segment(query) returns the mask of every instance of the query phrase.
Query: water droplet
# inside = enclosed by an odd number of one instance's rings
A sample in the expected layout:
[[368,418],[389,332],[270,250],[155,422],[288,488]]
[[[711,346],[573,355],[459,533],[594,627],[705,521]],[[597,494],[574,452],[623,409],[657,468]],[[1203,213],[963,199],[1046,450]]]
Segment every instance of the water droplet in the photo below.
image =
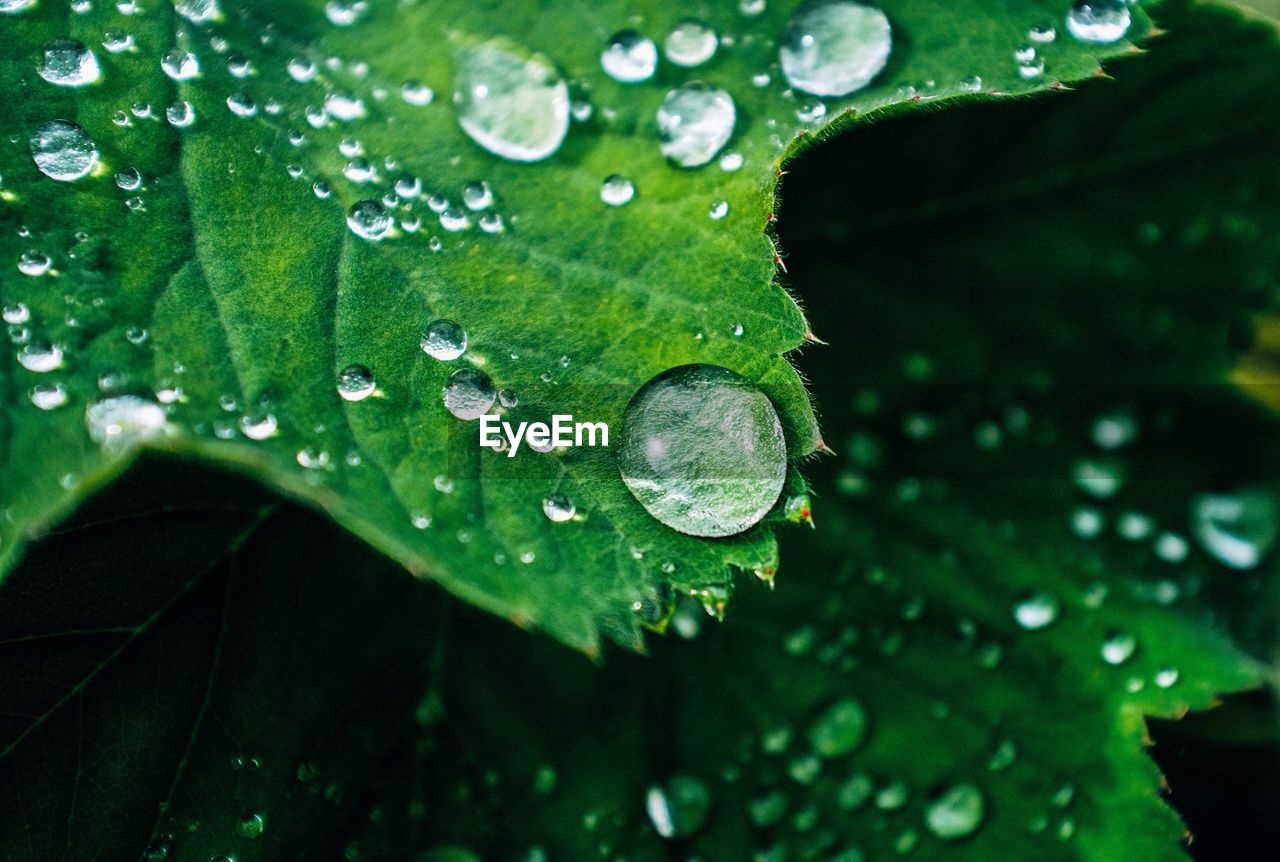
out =
[[789,21],[781,40],[780,55],[783,74],[792,87],[819,97],[843,96],[867,86],[886,65],[892,46],[891,25],[881,9],[853,0],[812,0],[799,8]]
[[1115,42],[1124,37],[1131,25],[1131,12],[1125,0],[1078,0],[1072,6],[1066,18],[1067,31],[1078,41],[1094,44],[1107,44]]
[[1256,568],[1276,543],[1279,514],[1274,496],[1262,491],[1243,491],[1229,495],[1207,494],[1197,497],[1192,504],[1192,533],[1205,551],[1227,567],[1242,570]]
[[167,418],[163,408],[151,401],[132,395],[126,395],[106,399],[90,404],[86,409],[86,425],[91,440],[108,451],[120,451],[134,444],[156,438],[166,430]]
[[247,815],[240,820],[237,826],[237,830],[240,835],[249,839],[255,839],[261,835],[265,829],[265,817],[261,814],[255,813]]
[[542,502],[542,509],[547,518],[553,522],[564,522],[573,519],[576,513],[575,504],[566,496],[559,493],[548,495]]
[[568,131],[570,102],[568,87],[551,61],[506,39],[494,39],[460,49],[457,58],[454,100],[460,125],[475,142],[493,154],[512,161],[531,162],[546,159],[558,150]]
[[378,241],[384,238],[390,231],[392,224],[392,218],[385,208],[380,202],[373,200],[363,200],[352,206],[347,217],[347,223],[354,234],[368,240]]
[[184,81],[193,79],[199,74],[200,68],[198,58],[190,52],[175,49],[166,53],[161,61],[161,68],[169,78],[175,81]]
[[726,172],[734,172],[740,169],[744,162],[744,158],[741,153],[734,151],[728,151],[723,154],[718,162],[721,169]]
[[27,251],[20,255],[17,269],[23,274],[30,277],[38,277],[47,274],[53,265],[50,256],[35,251]]
[[38,70],[41,78],[54,85],[68,87],[81,87],[98,81],[101,75],[101,68],[95,54],[81,42],[70,39],[59,39],[48,42],[43,49],[43,61]]
[[440,319],[429,324],[421,340],[421,346],[424,352],[440,361],[452,361],[461,356],[466,350],[468,338],[462,326],[452,320]]
[[704,165],[712,160],[732,136],[736,120],[736,109],[732,98],[723,89],[694,80],[668,92],[658,112],[657,119],[662,154],[681,167],[690,168]]
[[927,806],[924,815],[925,825],[934,835],[945,840],[955,840],[966,837],[976,831],[983,821],[985,810],[985,799],[979,788],[972,784],[960,783],[951,786],[945,790]]
[[1073,466],[1073,480],[1080,489],[1097,499],[1106,499],[1115,495],[1122,485],[1124,477],[1120,465],[1110,461],[1082,459]]
[[601,55],[601,66],[611,78],[622,83],[634,83],[650,79],[656,71],[658,58],[656,45],[651,39],[634,30],[624,30],[612,35]]
[[685,20],[676,25],[664,41],[664,51],[669,61],[676,65],[689,68],[699,66],[711,59],[715,53],[718,45],[716,33],[706,25],[696,20]]
[[493,204],[494,198],[490,185],[484,181],[474,181],[467,184],[463,190],[463,203],[470,211],[478,211],[485,210]]
[[328,115],[339,121],[348,122],[364,117],[366,110],[365,105],[362,99],[346,90],[336,90],[327,94],[324,101],[324,108]]
[[837,788],[836,799],[837,806],[843,811],[847,812],[856,810],[865,805],[872,795],[874,788],[873,782],[866,774],[856,773]]
[[1118,666],[1130,660],[1136,652],[1137,646],[1137,640],[1132,634],[1119,630],[1113,630],[1107,634],[1102,646],[1101,651],[1102,657],[1107,664]]
[[220,19],[221,15],[218,0],[175,0],[174,7],[177,12],[192,23],[200,24]]
[[836,758],[852,752],[861,744],[865,736],[868,722],[865,710],[858,702],[851,699],[843,699],[833,704],[819,716],[809,730],[808,739],[814,750],[825,758]]
[[234,114],[241,117],[248,118],[256,115],[258,111],[258,106],[253,96],[245,91],[238,91],[227,97],[226,103],[230,111]]
[[376,387],[376,380],[371,370],[364,365],[349,365],[340,372],[337,387],[339,395],[345,400],[351,402],[357,402],[363,400],[373,393]]
[[708,214],[711,219],[716,221],[723,220],[729,214],[730,208],[728,202],[722,199],[717,199],[709,206]]
[[1056,38],[1056,32],[1055,28],[1047,24],[1033,26],[1028,32],[1028,37],[1031,41],[1043,44],[1052,43]]
[[743,377],[727,369],[711,365],[689,365],[673,369],[654,378],[637,392],[625,410],[619,458],[621,473],[629,489],[651,515],[671,528],[696,536],[727,536],[742,532],[758,522],[779,499],[786,474],[787,453],[780,422],[771,401]]
[[1033,631],[1043,629],[1054,623],[1058,618],[1060,607],[1057,599],[1048,593],[1038,591],[1015,605],[1013,612],[1015,620],[1024,629]]
[[701,782],[689,776],[677,775],[660,785],[652,785],[647,792],[645,802],[646,811],[652,824],[661,837],[669,840],[685,838],[697,832],[704,823],[710,808],[710,794]]
[[17,355],[18,362],[27,370],[38,373],[46,373],[57,369],[62,366],[64,355],[63,351],[58,345],[41,342],[34,342],[24,345]]
[[434,91],[419,80],[408,80],[403,83],[400,90],[401,98],[408,104],[416,106],[424,106],[431,103],[434,98]]
[[1179,680],[1179,673],[1176,668],[1166,667],[1159,670],[1156,674],[1154,679],[1155,683],[1159,688],[1166,689],[1172,687]]
[[97,163],[99,154],[93,142],[80,126],[65,120],[54,120],[43,124],[31,140],[30,146],[33,159],[38,169],[52,179],[62,181],[76,181],[89,174]]
[[184,100],[166,107],[166,118],[169,123],[176,128],[183,128],[191,126],[195,122],[196,116],[194,107],[188,101]]
[[241,431],[247,438],[257,441],[268,439],[276,434],[279,425],[273,414],[265,413],[246,414],[241,417],[239,422]]
[[115,174],[115,181],[118,188],[127,191],[134,191],[141,187],[143,179],[141,174],[136,168],[125,168]]
[[0,14],[17,14],[25,11],[35,6],[37,0],[0,0]]
[[1157,557],[1168,563],[1175,564],[1183,562],[1189,554],[1189,545],[1186,539],[1180,535],[1167,531],[1159,534],[1153,542],[1153,550]]
[[876,808],[885,811],[896,811],[905,806],[909,798],[909,789],[905,783],[898,780],[894,780],[885,785],[876,792],[874,802]]
[[994,772],[1002,771],[1012,766],[1017,760],[1018,752],[1016,744],[1011,739],[1003,739],[998,743],[987,762],[987,768]]
[[34,386],[30,393],[30,401],[41,410],[48,411],[64,405],[68,399],[67,389],[60,383],[47,384],[41,383]]
[[621,206],[631,201],[635,195],[635,187],[631,180],[623,176],[615,174],[608,177],[603,181],[600,191],[600,199],[609,206]]
[[444,403],[449,412],[457,418],[466,421],[475,420],[489,412],[495,403],[497,395],[496,388],[487,374],[475,369],[463,368],[453,373],[443,390],[442,394]]

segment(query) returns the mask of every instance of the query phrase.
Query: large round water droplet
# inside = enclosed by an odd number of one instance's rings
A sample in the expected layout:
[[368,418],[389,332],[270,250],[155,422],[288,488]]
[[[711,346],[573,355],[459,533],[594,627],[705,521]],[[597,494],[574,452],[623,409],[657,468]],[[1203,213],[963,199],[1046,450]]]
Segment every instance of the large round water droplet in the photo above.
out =
[[651,822],[660,836],[666,840],[684,838],[697,832],[704,823],[710,808],[710,794],[704,785],[694,777],[676,775],[663,784],[651,786],[646,794],[645,805]]
[[708,61],[714,54],[718,45],[718,38],[713,30],[701,22],[694,20],[686,20],[677,24],[664,41],[664,48],[667,58],[675,65],[686,67],[695,67]]
[[559,493],[554,493],[545,498],[542,503],[543,512],[549,520],[559,523],[572,520],[576,514],[576,506],[566,495]]
[[374,392],[376,388],[376,380],[373,373],[368,367],[361,365],[350,365],[342,370],[339,375],[337,389],[340,397],[349,402],[355,402],[362,401]]
[[66,87],[80,87],[96,82],[100,78],[101,68],[95,54],[82,43],[71,39],[58,39],[47,43],[43,49],[43,59],[38,71],[41,78],[50,83]]
[[634,30],[624,30],[612,35],[601,55],[601,65],[605,72],[614,80],[624,83],[633,83],[647,80],[653,76],[657,67],[658,57],[656,45],[651,39]]
[[1205,494],[1195,499],[1192,505],[1192,531],[1204,550],[1225,566],[1242,570],[1255,568],[1276,543],[1280,515],[1274,496],[1262,491],[1243,491],[1232,495]]
[[551,61],[506,39],[496,38],[480,44],[461,48],[457,55],[454,101],[460,125],[471,138],[491,153],[511,161],[532,162],[548,158],[558,150],[568,130],[570,119],[570,102],[568,87]]
[[780,421],[770,400],[742,376],[724,368],[708,364],[677,367],[656,377],[639,390],[628,405],[624,415],[619,460],[621,473],[628,488],[649,513],[666,525],[690,535],[713,537],[737,534],[759,522],[779,499],[787,469],[787,452]]
[[1125,36],[1131,23],[1131,12],[1125,0],[1078,0],[1071,7],[1066,20],[1068,32],[1078,41],[1094,44],[1109,44],[1119,40]]
[[476,369],[466,368],[457,371],[451,376],[442,393],[443,401],[449,412],[457,418],[466,421],[474,420],[486,414],[492,409],[497,397],[497,390],[488,375]]
[[950,786],[927,806],[924,816],[925,824],[933,834],[945,840],[956,840],[972,834],[982,823],[985,811],[985,799],[979,788],[972,784],[962,783]]
[[694,80],[668,92],[658,112],[657,119],[662,154],[679,166],[689,168],[702,166],[711,161],[732,136],[736,120],[736,109],[733,99],[725,90]]
[[424,352],[438,360],[445,361],[455,360],[465,352],[468,341],[467,334],[461,325],[449,319],[439,319],[429,324],[421,340],[421,346]]
[[789,21],[780,42],[780,57],[783,74],[792,87],[820,97],[843,96],[867,86],[886,65],[892,46],[891,26],[884,12],[877,8],[854,0],[813,0],[796,11]]
[[66,120],[54,120],[43,124],[30,141],[32,157],[38,169],[52,179],[62,181],[75,181],[89,174],[98,161],[98,152],[94,143],[80,126]]

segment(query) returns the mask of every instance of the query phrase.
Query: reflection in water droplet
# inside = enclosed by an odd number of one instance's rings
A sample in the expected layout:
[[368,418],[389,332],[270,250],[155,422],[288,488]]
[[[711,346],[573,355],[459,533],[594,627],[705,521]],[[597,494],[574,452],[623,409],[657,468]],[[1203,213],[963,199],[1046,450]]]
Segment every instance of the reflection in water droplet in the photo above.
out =
[[54,120],[43,124],[30,141],[31,154],[38,169],[52,179],[62,181],[75,181],[89,174],[98,161],[98,152],[93,142],[81,127],[67,120]]
[[174,49],[165,54],[161,61],[162,69],[169,78],[175,81],[184,81],[192,79],[198,75],[200,70],[198,58],[190,52]]
[[45,384],[34,385],[30,393],[30,400],[38,408],[45,411],[52,410],[64,405],[68,399],[67,389],[61,383]]
[[687,365],[665,372],[642,387],[631,400],[624,415],[619,464],[626,486],[652,516],[673,529],[695,536],[726,536],[742,532],[757,523],[777,502],[785,479],[787,455],[781,424],[770,400],[743,377],[725,368],[709,365]]
[[421,346],[424,352],[438,360],[445,361],[455,360],[465,352],[468,341],[467,334],[461,325],[449,319],[439,319],[429,324],[421,340]]
[[973,784],[961,783],[950,786],[928,805],[924,815],[925,823],[930,832],[945,840],[956,840],[972,834],[982,823],[985,811],[985,802],[982,792]]
[[669,840],[685,838],[697,832],[704,823],[710,808],[710,794],[701,782],[689,776],[676,775],[661,785],[652,785],[647,792],[645,802],[646,811],[654,828],[661,837]]
[[101,67],[94,53],[81,42],[70,39],[57,39],[46,44],[43,49],[43,61],[38,70],[41,78],[54,85],[68,87],[81,87],[98,81],[101,75]]
[[493,39],[483,43],[462,48],[457,53],[454,100],[460,125],[475,142],[493,154],[512,161],[531,162],[548,158],[558,150],[568,131],[570,101],[567,86],[552,62],[543,55],[531,52],[507,39]]
[[1107,634],[1101,649],[1101,655],[1106,663],[1112,665],[1120,665],[1131,659],[1137,650],[1137,640],[1132,634],[1119,630],[1113,630]]
[[1125,0],[1078,0],[1072,6],[1067,16],[1066,23],[1068,31],[1078,41],[1093,44],[1109,44],[1117,41],[1124,37],[1131,25],[1131,12]]
[[1047,627],[1057,620],[1060,608],[1057,599],[1048,593],[1039,592],[1032,595],[1015,605],[1013,612],[1015,619],[1022,628],[1029,630],[1039,630]]
[[681,167],[690,168],[704,165],[712,160],[732,136],[736,120],[736,109],[732,98],[724,90],[702,82],[693,81],[672,90],[668,93],[658,111],[657,120],[662,154]]
[[58,345],[41,342],[33,342],[23,346],[19,352],[17,358],[22,367],[32,372],[45,373],[61,368],[64,354],[62,350]]
[[843,96],[867,86],[886,65],[892,46],[891,25],[882,10],[854,0],[812,0],[799,8],[789,21],[781,40],[780,55],[783,74],[792,87],[819,97]]
[[462,368],[453,374],[444,388],[442,395],[444,404],[451,414],[457,418],[466,421],[475,420],[489,412],[497,399],[497,391],[492,381],[487,374],[473,368]]
[[647,80],[653,76],[656,70],[658,60],[657,49],[653,41],[635,30],[624,30],[612,35],[601,55],[601,65],[605,72],[614,80],[624,83],[633,83]]

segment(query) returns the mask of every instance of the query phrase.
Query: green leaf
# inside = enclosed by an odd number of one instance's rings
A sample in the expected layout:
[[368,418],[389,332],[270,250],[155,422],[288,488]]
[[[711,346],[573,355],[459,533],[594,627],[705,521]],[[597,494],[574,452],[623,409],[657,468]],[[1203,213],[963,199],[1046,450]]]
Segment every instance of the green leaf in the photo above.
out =
[[324,832],[365,783],[366,773],[405,726],[431,667],[439,634],[439,596],[316,516],[278,503],[244,481],[180,467],[168,458],[149,460],[32,550],[0,587],[0,679],[4,679],[5,709],[0,724],[0,848],[5,859],[85,858],[123,860],[292,858]]
[[[0,290],[18,329],[4,372],[2,555],[11,566],[22,546],[122,469],[134,444],[233,465],[325,511],[376,548],[473,603],[592,651],[601,631],[638,645],[636,606],[653,605],[666,591],[722,590],[731,567],[773,570],[777,555],[769,525],[713,542],[677,533],[649,517],[626,491],[608,450],[576,449],[558,456],[505,458],[476,446],[476,429],[446,413],[440,392],[456,367],[475,367],[520,398],[514,419],[542,420],[557,412],[618,427],[627,401],[647,379],[687,363],[723,364],[762,387],[780,413],[792,460],[810,454],[818,439],[808,397],[784,355],[804,342],[808,327],[792,299],[774,281],[775,252],[768,234],[776,178],[785,156],[857,118],[988,90],[1017,95],[1097,74],[1100,60],[1132,50],[1128,42],[1092,47],[1062,36],[1037,48],[1047,67],[1027,78],[1012,57],[1034,27],[1062,22],[1064,3],[1033,0],[1001,5],[904,0],[885,4],[896,35],[888,66],[869,88],[825,104],[826,120],[805,123],[816,107],[786,90],[773,64],[792,1],[769,3],[763,14],[746,18],[730,4],[414,3],[362,5],[350,26],[335,26],[321,2],[223,3],[221,20],[192,23],[213,3],[143,4],[127,15],[104,3],[78,14],[47,2],[5,17],[0,207],[5,223],[0,259],[16,262],[28,251],[51,259],[49,272],[32,278],[5,264]],[[533,165],[499,161],[460,130],[450,97],[461,64],[482,47],[548,56],[591,111],[552,157]],[[655,114],[668,89],[697,76],[724,87],[737,102],[738,124],[728,148],[742,156],[742,169],[676,170],[659,153]],[[635,26],[657,39],[694,14],[724,37],[711,62],[690,72],[665,63],[648,83],[622,86],[601,71],[599,55],[611,33]],[[353,205],[383,197],[402,173],[457,204],[467,182],[488,181],[506,230],[449,232],[423,199],[399,202],[396,230],[377,243],[358,238],[344,223]],[[93,139],[101,158],[91,176],[69,184],[38,173],[28,142],[53,119],[73,120]],[[101,82],[79,89],[52,86],[35,73],[45,43],[68,36],[92,47],[102,68]],[[462,323],[470,342],[462,360],[440,363],[418,349],[425,327],[441,317]],[[352,364],[371,368],[379,391],[357,404],[339,398],[336,380]],[[175,49],[199,56],[200,77],[175,83],[161,71],[161,57]],[[608,208],[599,200],[602,181],[623,173],[639,190],[631,204]],[[51,344],[64,354],[59,370],[34,373],[11,357]],[[125,417],[97,417],[101,446],[85,430],[88,405],[124,395]],[[572,498],[580,518],[558,525],[542,517],[541,501],[555,492]],[[33,387],[56,383],[68,393],[65,406],[43,412],[29,402]],[[400,87],[415,79],[438,93],[429,106],[404,101]],[[294,56],[317,75],[301,84],[286,71]],[[141,188],[118,188],[112,175],[139,171]],[[263,432],[270,415],[277,435],[255,443],[241,428]],[[175,129],[165,114],[184,115],[193,108],[194,123]],[[1133,35],[1147,31],[1146,15],[1135,9]],[[730,208],[721,221],[707,216],[720,199]],[[371,184],[349,180],[365,169],[376,172]],[[164,426],[150,401],[166,401]]]

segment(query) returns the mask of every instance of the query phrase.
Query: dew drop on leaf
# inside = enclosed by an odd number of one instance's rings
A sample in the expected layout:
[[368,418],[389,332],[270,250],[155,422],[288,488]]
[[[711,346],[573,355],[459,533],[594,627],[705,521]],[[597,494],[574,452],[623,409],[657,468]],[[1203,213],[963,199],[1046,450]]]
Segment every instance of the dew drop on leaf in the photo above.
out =
[[380,202],[373,200],[364,200],[352,205],[347,217],[347,223],[353,233],[362,238],[373,241],[378,241],[382,239],[389,233],[392,223],[391,216]]
[[254,813],[242,818],[237,825],[237,831],[243,837],[251,839],[255,839],[261,835],[265,829],[265,819],[262,814]]
[[551,61],[506,39],[496,38],[480,44],[463,47],[457,52],[454,99],[460,126],[476,143],[494,155],[516,162],[533,162],[548,158],[558,150],[567,133],[570,120],[570,101],[568,87]]
[[46,44],[43,49],[43,59],[38,71],[41,78],[54,85],[66,87],[81,87],[98,81],[101,75],[101,67],[94,53],[81,42],[70,39],[57,39]]
[[0,14],[17,14],[34,7],[36,0],[0,0]]
[[853,0],[812,0],[799,8],[790,19],[781,39],[780,54],[782,72],[790,86],[819,97],[843,96],[867,86],[886,65],[892,46],[891,26],[887,17],[879,8]]
[[34,406],[41,410],[48,411],[64,405],[68,399],[68,394],[63,384],[59,383],[46,384],[42,383],[34,386],[30,393],[30,399]]
[[726,91],[706,83],[694,81],[669,91],[658,111],[657,120],[662,154],[680,167],[691,168],[705,165],[715,157],[732,136],[736,120],[736,109],[733,99]]
[[198,75],[200,70],[198,59],[192,52],[175,49],[166,53],[161,61],[161,68],[169,78],[175,81],[184,81],[193,79]]
[[373,372],[367,367],[359,364],[347,366],[340,372],[337,387],[338,392],[342,399],[349,402],[357,402],[363,400],[373,393],[376,387],[376,382]]
[[497,399],[497,391],[492,381],[487,374],[476,369],[464,368],[453,373],[443,390],[442,397],[445,406],[454,417],[466,421],[475,420],[489,412]]
[[1101,653],[1102,657],[1106,663],[1115,666],[1123,664],[1132,658],[1137,649],[1137,640],[1132,634],[1119,630],[1113,630],[1107,634],[1102,646]]
[[982,792],[974,784],[961,783],[950,786],[940,793],[927,807],[924,814],[925,825],[934,835],[945,840],[956,840],[972,834],[982,823],[985,811],[985,802]]
[[620,471],[629,490],[653,517],[675,530],[697,536],[727,536],[742,532],[757,523],[776,504],[785,481],[787,454],[781,425],[773,405],[764,394],[736,372],[714,365],[687,365],[664,372],[641,388],[629,403],[624,414],[619,455]]
[[701,782],[690,776],[677,775],[662,784],[655,784],[648,789],[645,800],[646,811],[654,828],[662,838],[672,840],[685,838],[697,832],[705,823],[710,807],[711,798],[709,792]]
[[218,0],[175,0],[174,7],[179,14],[193,23],[200,24],[216,20],[221,17],[221,13]]
[[664,51],[669,61],[678,66],[689,68],[704,64],[715,54],[718,44],[716,33],[704,23],[694,20],[686,20],[677,24],[668,35],[664,43]]
[[827,758],[835,758],[851,753],[863,742],[867,727],[867,715],[864,709],[858,702],[851,699],[843,699],[833,704],[818,716],[809,731],[808,737],[810,744],[817,753]]
[[1125,0],[1078,0],[1072,6],[1066,18],[1067,30],[1076,40],[1091,44],[1108,44],[1116,42],[1125,36],[1131,24],[1131,12]]
[[1244,570],[1257,567],[1276,542],[1280,515],[1274,497],[1263,491],[1247,490],[1228,495],[1207,494],[1197,497],[1192,504],[1192,533],[1203,549],[1222,564],[1230,568]]
[[1058,601],[1050,593],[1038,592],[1029,596],[1015,605],[1013,612],[1014,618],[1021,627],[1030,631],[1046,628],[1057,620],[1060,608]]
[[46,373],[57,369],[62,366],[64,355],[63,351],[58,345],[45,342],[33,342],[24,345],[17,356],[20,365],[28,371],[40,373]]
[[94,143],[80,126],[68,120],[51,120],[41,126],[30,142],[32,157],[38,169],[52,179],[62,181],[75,181],[89,174],[97,163],[99,154]]
[[449,319],[439,319],[429,324],[421,340],[421,349],[434,358],[441,361],[453,361],[465,352],[468,341],[467,334],[461,325]]
[[153,439],[163,433],[167,424],[167,418],[163,409],[158,404],[138,396],[126,395],[106,399],[90,404],[86,409],[86,425],[91,440],[106,450],[118,451],[134,443]]
[[546,497],[542,503],[542,509],[547,518],[553,522],[559,523],[568,521],[574,518],[576,511],[575,505],[565,494],[555,493]]
[[631,201],[635,194],[635,187],[631,180],[621,175],[614,174],[606,178],[601,185],[600,197],[603,202],[610,206],[621,206]]
[[653,77],[657,67],[658,57],[656,45],[652,40],[635,30],[628,29],[616,33],[610,38],[601,54],[601,65],[605,72],[616,81],[623,83],[632,83],[644,81]]

